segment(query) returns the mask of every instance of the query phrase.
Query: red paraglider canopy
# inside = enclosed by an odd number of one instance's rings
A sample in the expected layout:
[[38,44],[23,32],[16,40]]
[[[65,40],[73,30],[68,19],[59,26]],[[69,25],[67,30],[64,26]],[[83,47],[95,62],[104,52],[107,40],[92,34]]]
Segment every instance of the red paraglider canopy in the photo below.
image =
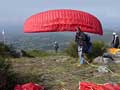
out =
[[44,90],[44,87],[37,84],[35,84],[31,82],[29,83],[28,83],[21,85],[16,85],[14,89],[15,90]]
[[86,32],[98,34],[102,35],[103,33],[101,24],[99,20],[94,16],[88,13],[82,11],[66,9],[60,9],[58,10],[51,10],[39,13],[34,15],[27,19],[24,25],[24,32],[30,33],[45,32],[55,32],[72,31],[76,31],[75,29],[76,27],[80,27],[84,33],[85,32]]
[[108,83],[104,84],[98,84],[100,85],[89,82],[80,82],[79,85],[79,90],[120,90],[120,85],[116,84],[112,84]]

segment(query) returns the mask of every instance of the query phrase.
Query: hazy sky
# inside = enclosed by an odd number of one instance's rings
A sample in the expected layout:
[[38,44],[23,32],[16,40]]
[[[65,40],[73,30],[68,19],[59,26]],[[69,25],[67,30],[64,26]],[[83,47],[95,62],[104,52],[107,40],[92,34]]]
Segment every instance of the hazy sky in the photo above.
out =
[[115,30],[119,29],[120,25],[120,0],[0,0],[0,24],[4,26],[5,25],[13,24],[14,25],[18,24],[23,25],[23,24],[26,19],[27,18],[32,15],[38,13],[42,11],[53,9],[76,9],[88,12],[96,16],[101,22],[103,26],[103,28],[108,28],[117,29]]

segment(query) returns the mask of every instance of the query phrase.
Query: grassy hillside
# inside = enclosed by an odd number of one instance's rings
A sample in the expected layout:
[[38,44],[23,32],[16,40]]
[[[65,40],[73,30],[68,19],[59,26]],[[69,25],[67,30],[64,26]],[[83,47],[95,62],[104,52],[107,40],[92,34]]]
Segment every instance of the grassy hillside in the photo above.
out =
[[104,73],[102,74],[97,72],[96,69],[97,69],[96,67],[92,67],[89,65],[85,65],[79,66],[79,60],[65,55],[48,55],[48,56],[32,58],[25,58],[11,59],[10,61],[12,62],[12,66],[11,70],[15,71],[19,76],[18,81],[18,83],[24,83],[29,82],[31,81],[45,86],[46,88],[46,90],[63,90],[64,87],[64,90],[78,90],[78,85],[79,81],[88,81],[101,84],[102,83],[114,82],[115,83],[120,83],[120,70],[117,68],[120,68],[120,64],[113,64],[109,66],[109,69],[112,70],[113,73],[109,72],[110,73]]
[[[91,64],[87,65],[87,64],[81,66],[79,65],[79,61],[77,58],[73,58],[67,55],[70,55],[64,52],[60,52],[60,51],[57,53],[50,51],[42,51],[38,50],[22,51],[23,52],[23,57],[16,58],[12,56],[10,52],[13,48],[6,49],[9,47],[5,47],[6,45],[1,44],[1,48],[0,47],[0,51],[5,53],[0,53],[1,56],[8,57],[9,55],[9,58],[5,58],[3,61],[6,60],[5,64],[2,62],[0,64],[0,69],[1,73],[0,74],[4,72],[7,68],[9,72],[2,76],[2,77],[5,76],[8,78],[3,78],[2,83],[5,79],[6,84],[8,88],[6,89],[0,89],[1,90],[13,90],[14,85],[18,84],[22,84],[26,83],[31,82],[37,83],[41,85],[43,85],[47,88],[44,90],[78,90],[78,83],[81,81],[87,81],[101,84],[102,83],[107,83],[111,82],[116,83],[120,83],[120,70],[117,68],[120,68],[120,63],[114,64],[109,64],[108,67],[110,71],[111,72],[105,73],[101,73],[97,72],[97,69],[99,65],[91,66]],[[104,45],[99,43],[95,44],[97,45],[93,45],[98,49],[93,48],[95,49],[94,53],[91,54],[95,56],[96,52],[101,52],[101,47],[102,49]],[[72,47],[68,47],[68,50],[73,53],[77,53],[75,49],[74,44],[69,44],[73,46]],[[6,64],[8,64],[11,66],[6,68]],[[9,87],[8,86],[13,89],[8,89]],[[2,87],[5,88],[6,88],[6,86]],[[2,60],[3,59],[0,59],[1,62]],[[99,54],[97,55],[98,57],[99,55]],[[97,50],[98,50],[100,51],[96,51]],[[98,48],[99,46],[99,50]],[[2,65],[2,69],[1,67]],[[11,71],[11,75],[10,73]]]

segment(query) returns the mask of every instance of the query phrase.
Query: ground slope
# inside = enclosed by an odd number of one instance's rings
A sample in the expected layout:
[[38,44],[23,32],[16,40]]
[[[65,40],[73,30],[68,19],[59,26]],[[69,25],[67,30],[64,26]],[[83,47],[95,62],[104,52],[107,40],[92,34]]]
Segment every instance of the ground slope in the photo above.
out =
[[23,83],[31,81],[45,86],[46,88],[46,90],[62,90],[64,87],[64,90],[78,90],[78,85],[79,81],[88,81],[101,84],[102,83],[106,83],[111,82],[116,83],[120,83],[120,69],[117,68],[120,68],[120,64],[113,64],[109,65],[109,69],[113,71],[112,72],[101,74],[96,71],[97,67],[93,67],[89,65],[85,65],[79,66],[79,62],[78,59],[72,58],[68,56],[61,55],[58,55],[54,56],[39,57],[33,58],[27,58],[11,59],[12,65],[12,70],[19,74],[21,80],[17,81]]

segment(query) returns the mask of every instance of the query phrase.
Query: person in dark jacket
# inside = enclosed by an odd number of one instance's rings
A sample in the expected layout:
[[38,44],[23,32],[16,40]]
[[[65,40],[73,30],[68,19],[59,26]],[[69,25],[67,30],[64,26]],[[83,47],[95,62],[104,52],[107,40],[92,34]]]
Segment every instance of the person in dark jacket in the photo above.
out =
[[114,31],[113,34],[111,45],[113,48],[118,48],[119,46],[119,37]]
[[84,55],[88,49],[87,44],[87,34],[84,33],[84,31],[83,33],[79,27],[76,28],[77,30],[75,38],[75,42],[77,43],[78,49],[78,53],[80,60],[80,64],[84,64],[85,60],[84,62]]

